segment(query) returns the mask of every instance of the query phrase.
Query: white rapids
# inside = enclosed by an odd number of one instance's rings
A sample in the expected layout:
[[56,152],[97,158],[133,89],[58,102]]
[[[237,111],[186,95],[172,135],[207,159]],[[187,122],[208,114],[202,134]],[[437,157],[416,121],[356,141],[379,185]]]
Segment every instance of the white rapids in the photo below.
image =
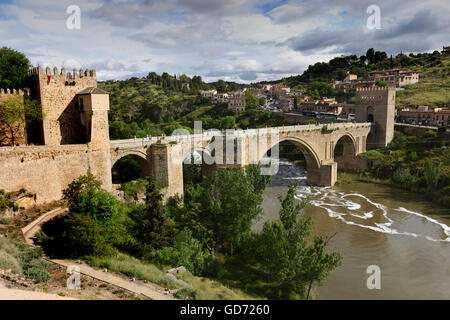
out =
[[[272,185],[286,185],[291,182],[298,182],[299,186],[297,190],[296,198],[300,200],[308,199],[310,204],[322,209],[327,213],[329,217],[339,220],[346,224],[379,232],[394,235],[408,236],[417,238],[421,237],[431,241],[450,242],[450,227],[436,219],[419,212],[409,210],[403,207],[391,208],[378,202],[372,200],[368,197],[356,191],[348,192],[339,191],[337,188],[306,186],[306,171],[302,168],[293,166],[291,161],[279,160],[279,173],[272,177]],[[428,226],[419,230],[413,230],[415,224],[413,219],[420,219],[420,225],[424,224]]]

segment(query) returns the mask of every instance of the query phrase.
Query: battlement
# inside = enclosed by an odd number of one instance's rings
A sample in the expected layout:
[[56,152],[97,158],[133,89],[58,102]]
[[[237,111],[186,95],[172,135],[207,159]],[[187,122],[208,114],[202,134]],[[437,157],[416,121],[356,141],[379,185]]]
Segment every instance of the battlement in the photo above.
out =
[[59,72],[57,67],[51,68],[47,66],[44,71],[41,66],[37,66],[39,67],[34,67],[30,68],[29,72],[29,76],[38,75],[43,75],[50,76],[63,79],[64,80],[70,79],[85,78],[91,78],[96,79],[96,70],[94,69],[89,70],[89,69],[84,70],[82,69],[77,70],[75,67],[72,72],[68,71],[67,72],[65,68],[61,68],[61,71]]
[[26,90],[6,89],[0,88],[0,97],[4,97],[8,95],[12,95],[16,94],[23,95],[29,94],[30,93]]
[[356,88],[356,91],[371,92],[389,91],[389,89],[394,89],[394,87],[380,87],[377,86],[373,87],[364,87]]

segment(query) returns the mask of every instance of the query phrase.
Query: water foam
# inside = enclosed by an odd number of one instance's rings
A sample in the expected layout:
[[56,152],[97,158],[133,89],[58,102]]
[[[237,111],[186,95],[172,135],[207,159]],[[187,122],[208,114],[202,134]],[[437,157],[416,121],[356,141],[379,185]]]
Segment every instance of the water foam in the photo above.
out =
[[[293,166],[291,162],[287,161],[280,161],[280,169],[284,167],[281,173],[281,179],[286,181],[293,180],[300,181],[300,185],[297,190],[296,198],[300,200],[309,199],[309,203],[326,211],[329,217],[337,219],[348,225],[352,225],[387,234],[408,236],[416,238],[424,238],[431,241],[450,242],[450,227],[443,223],[424,214],[401,207],[397,208],[389,208],[382,204],[374,201],[363,195],[357,192],[347,193],[328,187],[314,187],[306,185],[306,171],[300,168]],[[408,214],[412,216],[423,218],[428,222],[440,228],[447,237],[444,239],[437,239],[430,236],[414,232],[400,231],[395,227],[396,222],[394,220],[395,212]],[[363,210],[362,202],[365,207],[372,207],[372,209],[367,211]],[[386,220],[379,223],[371,220]],[[353,221],[349,218],[355,218],[358,222]]]

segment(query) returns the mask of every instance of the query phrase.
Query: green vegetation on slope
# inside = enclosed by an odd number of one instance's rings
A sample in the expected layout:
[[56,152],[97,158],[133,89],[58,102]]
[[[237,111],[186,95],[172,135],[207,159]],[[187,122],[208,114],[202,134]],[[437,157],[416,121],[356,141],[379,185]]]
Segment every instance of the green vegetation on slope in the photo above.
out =
[[421,105],[427,105],[431,107],[448,107],[450,104],[450,56],[440,57],[440,64],[428,63],[425,62],[421,64],[411,66],[410,69],[420,73],[419,83],[406,86],[404,91],[397,91],[396,98],[396,107],[399,108],[406,108],[404,107],[414,108]]
[[[132,202],[119,203],[112,195],[101,189],[100,184],[92,175],[82,176],[71,183],[64,193],[69,205],[69,213],[46,222],[38,236],[38,242],[49,256],[60,258],[86,258],[95,266],[107,267],[137,278],[150,280],[165,286],[178,288],[179,281],[172,281],[161,271],[170,266],[184,266],[190,273],[180,276],[191,285],[181,289],[177,295],[199,299],[208,298],[226,299],[247,298],[251,295],[266,298],[310,299],[313,284],[322,282],[327,275],[340,264],[341,258],[338,253],[325,253],[325,239],[318,237],[311,238],[311,221],[300,217],[305,204],[296,204],[294,197],[295,186],[291,186],[287,197],[283,199],[280,220],[266,223],[262,234],[253,233],[251,229],[252,221],[262,215],[262,195],[271,178],[260,175],[260,166],[250,165],[244,170],[237,168],[228,168],[210,176],[192,180],[186,187],[184,199],[174,198],[164,205],[162,193],[153,178],[147,178],[145,204],[138,205]],[[263,275],[259,282],[262,290],[254,292],[253,285],[227,266],[240,261],[243,269],[248,269],[249,263],[257,267],[256,273]],[[193,169],[192,175],[202,173]],[[277,248],[286,248],[281,253]],[[199,275],[210,279],[199,279]],[[226,285],[237,289],[229,290]]]
[[369,169],[370,176],[379,179],[387,181],[394,185],[405,189],[422,193],[428,195],[431,199],[444,205],[450,205],[450,145],[447,137],[444,133],[440,134],[430,130],[422,136],[417,136],[407,135],[398,131],[395,132],[394,140],[385,148],[369,151],[358,155],[373,160],[380,160],[380,163]]
[[33,279],[37,282],[45,282],[51,277],[48,271],[50,267],[50,263],[43,259],[43,250],[40,248],[30,248],[25,244],[16,240],[12,240],[0,237],[0,269],[5,270],[10,270],[14,273],[24,275],[28,278]]

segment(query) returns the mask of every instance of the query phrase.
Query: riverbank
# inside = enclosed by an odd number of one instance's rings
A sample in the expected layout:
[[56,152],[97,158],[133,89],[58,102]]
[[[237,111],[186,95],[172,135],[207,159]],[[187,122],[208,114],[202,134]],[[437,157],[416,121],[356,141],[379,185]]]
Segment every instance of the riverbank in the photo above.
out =
[[403,185],[397,184],[388,179],[382,179],[373,177],[369,175],[365,175],[362,173],[359,174],[346,172],[338,172],[338,178],[336,184],[347,184],[356,181],[360,182],[378,184],[400,189],[408,191],[413,193],[427,201],[441,205],[445,207],[450,207],[450,195],[443,197],[441,193],[437,191],[432,191],[413,185]]

